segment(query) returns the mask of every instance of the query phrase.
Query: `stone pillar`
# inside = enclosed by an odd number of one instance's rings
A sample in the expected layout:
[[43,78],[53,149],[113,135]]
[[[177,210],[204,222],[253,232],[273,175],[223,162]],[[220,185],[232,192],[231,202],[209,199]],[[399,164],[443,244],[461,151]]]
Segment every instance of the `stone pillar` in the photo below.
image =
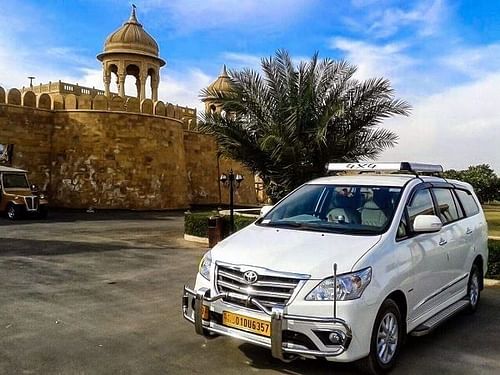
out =
[[104,85],[105,96],[108,97],[110,96],[110,88],[111,78],[111,74],[110,72],[106,72],[103,77]]
[[123,98],[125,97],[125,82],[126,74],[124,73],[118,73],[118,84],[119,96]]
[[151,87],[152,97],[152,101],[155,102],[158,100],[158,93],[159,81],[159,77],[157,77],[156,75],[151,77]]
[[146,99],[146,85],[147,75],[141,73],[140,76],[140,91],[139,100],[141,101],[145,99]]
[[136,97],[140,100],[141,94],[141,81],[139,77],[136,77],[136,85],[137,93]]

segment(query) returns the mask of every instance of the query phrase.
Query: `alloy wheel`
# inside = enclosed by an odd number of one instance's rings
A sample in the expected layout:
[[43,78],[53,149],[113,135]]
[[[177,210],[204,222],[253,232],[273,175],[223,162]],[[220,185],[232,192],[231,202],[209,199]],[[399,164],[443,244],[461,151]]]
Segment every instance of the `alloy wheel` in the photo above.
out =
[[377,338],[377,355],[381,363],[386,364],[390,362],[395,355],[398,344],[398,334],[399,330],[398,323],[397,319],[394,313],[388,312],[381,321],[378,329]]

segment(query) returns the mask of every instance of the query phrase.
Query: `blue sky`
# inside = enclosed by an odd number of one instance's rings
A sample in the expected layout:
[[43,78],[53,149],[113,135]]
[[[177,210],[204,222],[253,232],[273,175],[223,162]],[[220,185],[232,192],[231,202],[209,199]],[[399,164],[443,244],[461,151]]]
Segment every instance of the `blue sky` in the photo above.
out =
[[[135,0],[139,19],[146,29],[159,42],[161,55],[168,63],[161,76],[160,99],[180,104],[201,107],[198,98],[199,90],[215,79],[223,62],[233,69],[258,66],[260,57],[272,55],[279,48],[286,48],[298,60],[308,58],[317,50],[324,57],[343,58],[359,66],[358,79],[381,76],[391,79],[398,95],[411,103],[414,108],[411,117],[388,120],[385,125],[400,134],[399,146],[385,153],[384,159],[442,162],[449,168],[464,168],[471,164],[488,162],[500,173],[500,154],[496,149],[499,139],[498,95],[500,88],[500,1],[478,0],[474,1],[428,0],[404,1],[388,0],[268,0],[264,1],[252,0]],[[27,75],[37,76],[36,83],[59,79],[90,86],[103,87],[99,62],[94,58],[101,50],[105,38],[128,18],[132,1],[112,0],[27,0],[21,1],[3,0],[0,18],[0,84],[6,88],[27,85]],[[130,78],[127,82],[130,91],[133,84]]]

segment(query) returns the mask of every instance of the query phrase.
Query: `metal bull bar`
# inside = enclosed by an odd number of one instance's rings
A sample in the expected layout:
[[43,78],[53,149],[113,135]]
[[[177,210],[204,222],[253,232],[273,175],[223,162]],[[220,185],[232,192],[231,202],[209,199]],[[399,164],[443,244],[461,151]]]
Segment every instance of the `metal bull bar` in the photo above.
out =
[[[185,285],[182,300],[183,317],[194,324],[196,333],[205,336],[207,331],[219,334],[227,335],[228,333],[219,329],[203,324],[202,312],[203,304],[215,302],[220,299],[229,298],[237,299],[243,302],[250,303],[256,306],[267,315],[271,317],[271,331],[270,344],[257,340],[251,340],[246,337],[240,336],[238,338],[251,342],[258,345],[270,348],[273,356],[282,360],[287,360],[285,354],[301,356],[330,357],[338,356],[347,350],[352,338],[352,331],[348,324],[342,319],[335,317],[321,317],[286,314],[284,306],[274,307],[270,310],[264,306],[256,299],[249,296],[231,292],[221,293],[214,296],[210,296],[210,291],[206,288],[201,288],[197,291],[193,290]],[[332,329],[332,333],[335,333],[339,339],[337,350],[327,351],[283,347],[283,321],[290,320],[314,323],[323,323],[335,325],[339,325],[344,329]],[[194,298],[193,316],[189,316],[189,306],[191,298]]]

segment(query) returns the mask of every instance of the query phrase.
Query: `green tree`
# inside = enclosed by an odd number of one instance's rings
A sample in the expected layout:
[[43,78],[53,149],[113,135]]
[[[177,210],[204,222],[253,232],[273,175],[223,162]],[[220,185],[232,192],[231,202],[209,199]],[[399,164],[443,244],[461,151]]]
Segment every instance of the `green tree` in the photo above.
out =
[[460,171],[452,170],[448,170],[443,175],[447,178],[456,179],[470,183],[474,188],[479,200],[483,203],[495,200],[499,198],[500,184],[500,180],[491,167],[487,163],[474,166],[469,166],[468,169]]
[[230,72],[231,79],[230,90],[224,92],[209,88],[202,90],[202,99],[211,101],[223,110],[219,113],[205,113],[201,115],[200,128],[215,137],[222,154],[239,161],[258,174],[263,179],[267,194],[274,202],[299,185],[313,178],[324,175],[326,162],[358,161],[376,158],[383,150],[397,144],[397,135],[390,131],[379,127],[383,120],[396,115],[409,115],[410,105],[404,101],[394,98],[394,92],[388,79],[377,78],[360,81],[353,78],[357,68],[347,62],[328,59],[320,60],[317,53],[308,61],[294,65],[287,51],[279,50],[274,57],[261,59],[262,74],[250,69]]

